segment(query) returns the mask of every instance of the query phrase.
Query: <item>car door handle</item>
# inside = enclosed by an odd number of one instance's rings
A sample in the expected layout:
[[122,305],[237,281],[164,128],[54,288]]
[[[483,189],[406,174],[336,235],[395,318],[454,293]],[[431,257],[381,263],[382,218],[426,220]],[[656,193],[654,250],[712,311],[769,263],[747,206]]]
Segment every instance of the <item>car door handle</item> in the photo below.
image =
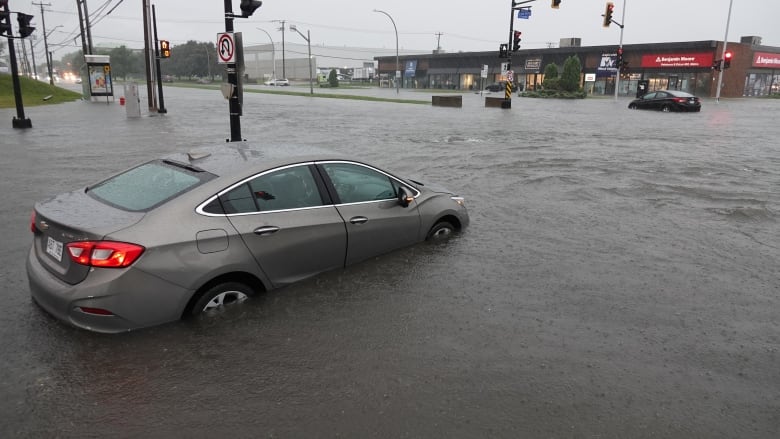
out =
[[274,233],[280,230],[280,228],[276,226],[264,226],[256,229],[255,229],[253,233],[257,235],[269,235]]
[[357,216],[352,218],[348,221],[352,224],[363,224],[367,222],[368,220],[368,218],[361,216]]

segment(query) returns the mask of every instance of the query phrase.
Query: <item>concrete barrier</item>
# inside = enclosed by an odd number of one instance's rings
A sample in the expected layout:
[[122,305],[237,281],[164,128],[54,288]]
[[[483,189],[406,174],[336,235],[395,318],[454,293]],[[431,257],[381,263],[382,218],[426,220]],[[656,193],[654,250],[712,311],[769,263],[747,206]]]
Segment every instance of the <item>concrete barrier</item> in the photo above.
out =
[[453,107],[458,107],[458,108],[462,107],[462,95],[457,95],[453,96],[432,96],[432,106]]
[[510,108],[509,100],[508,102],[502,97],[485,97],[485,107],[498,108]]

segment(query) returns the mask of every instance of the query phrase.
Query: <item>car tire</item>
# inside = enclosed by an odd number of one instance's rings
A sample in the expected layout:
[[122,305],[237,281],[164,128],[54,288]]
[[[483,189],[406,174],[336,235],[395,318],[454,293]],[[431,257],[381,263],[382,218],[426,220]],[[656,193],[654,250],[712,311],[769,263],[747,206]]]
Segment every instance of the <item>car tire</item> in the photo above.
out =
[[253,290],[245,284],[238,282],[224,282],[216,285],[204,291],[195,302],[188,314],[192,316],[211,311],[215,311],[229,305],[242,302],[254,294]]
[[669,105],[665,105],[661,107],[661,111],[664,112],[669,112],[671,111],[671,107]]
[[637,108],[637,106],[635,104],[631,104],[627,107],[632,110],[636,110]]
[[455,232],[454,226],[450,223],[446,221],[440,221],[433,226],[428,233],[425,240],[434,241],[438,241],[446,239],[450,236]]

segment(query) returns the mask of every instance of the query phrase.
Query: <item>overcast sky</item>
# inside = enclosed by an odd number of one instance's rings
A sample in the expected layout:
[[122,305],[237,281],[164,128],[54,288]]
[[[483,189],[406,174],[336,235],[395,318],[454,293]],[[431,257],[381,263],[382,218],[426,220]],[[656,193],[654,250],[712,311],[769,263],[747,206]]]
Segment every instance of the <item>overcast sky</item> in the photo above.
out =
[[[440,46],[446,52],[497,50],[499,44],[509,40],[510,0],[483,0],[479,1],[397,0],[390,1],[366,0],[266,0],[250,19],[235,19],[235,30],[243,33],[244,45],[267,44],[270,38],[257,27],[268,32],[277,43],[281,42],[280,19],[295,25],[305,34],[310,29],[312,45],[395,49],[395,35],[390,18],[373,10],[383,10],[392,16],[398,28],[401,49],[429,51],[437,47],[437,33],[441,33]],[[624,44],[708,40],[722,40],[725,34],[730,0],[626,0]],[[560,38],[580,37],[583,46],[618,44],[621,30],[614,24],[609,28],[602,28],[602,16],[606,2],[602,0],[562,0],[560,10],[551,9],[549,0],[539,0],[526,4],[533,7],[530,20],[515,20],[515,29],[523,32],[522,48],[539,48],[558,44]],[[159,38],[170,40],[173,46],[190,40],[215,42],[217,33],[224,31],[224,2],[220,0],[157,0],[152,2],[156,7]],[[88,9],[93,18],[93,42],[95,46],[123,44],[135,48],[142,47],[142,0],[87,0]],[[763,45],[780,46],[780,0],[733,0],[729,37],[729,41],[739,41],[740,36],[753,35],[763,37]],[[57,58],[81,48],[80,41],[74,42],[78,35],[76,0],[39,0],[35,3],[47,3],[45,17],[50,46]],[[10,0],[10,10],[35,14],[36,38],[42,39],[41,9],[30,1]],[[622,21],[623,0],[615,0],[615,20]],[[305,43],[299,34],[286,32],[285,39],[290,42]],[[234,11],[239,12],[240,0],[233,0]]]

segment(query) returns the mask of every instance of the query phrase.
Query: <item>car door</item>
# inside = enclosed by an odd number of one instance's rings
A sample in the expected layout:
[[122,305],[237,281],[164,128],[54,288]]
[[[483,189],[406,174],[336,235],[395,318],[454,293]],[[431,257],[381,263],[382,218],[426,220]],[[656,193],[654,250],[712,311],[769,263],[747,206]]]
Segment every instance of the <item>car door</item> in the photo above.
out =
[[414,200],[406,208],[400,205],[397,198],[398,189],[402,186],[407,188],[408,192],[415,194],[419,192],[394,177],[375,168],[356,162],[334,161],[318,163],[324,178],[334,194],[334,202],[346,225],[348,240],[346,261],[347,265],[415,243],[420,235],[421,221],[417,204]]
[[652,91],[652,93],[645,94],[637,104],[638,107],[642,109],[647,109],[652,108],[652,103],[655,97],[656,97],[656,93]]
[[313,165],[305,163],[267,171],[237,185],[220,195],[220,201],[226,214],[266,275],[275,286],[285,285],[331,269],[343,267],[347,248],[347,233],[341,215],[331,203],[318,174],[312,174]]

